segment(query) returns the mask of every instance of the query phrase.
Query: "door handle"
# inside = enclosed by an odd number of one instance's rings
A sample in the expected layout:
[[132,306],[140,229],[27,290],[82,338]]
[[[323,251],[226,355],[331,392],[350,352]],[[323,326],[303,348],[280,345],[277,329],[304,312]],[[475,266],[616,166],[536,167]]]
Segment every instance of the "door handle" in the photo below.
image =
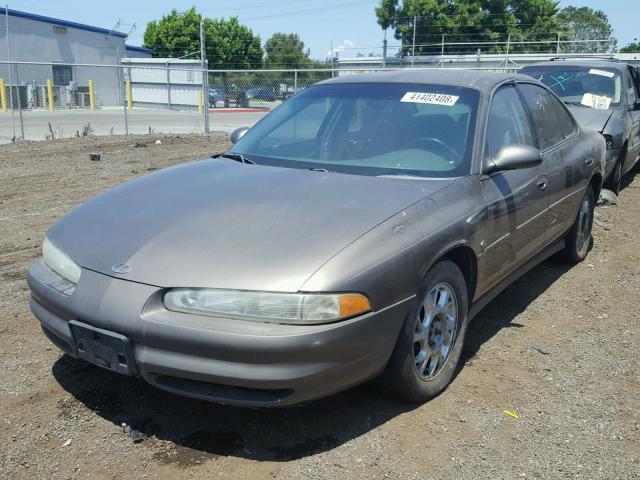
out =
[[584,157],[584,163],[586,166],[590,166],[592,165],[594,161],[594,157],[591,155]]
[[537,185],[538,189],[543,190],[547,188],[549,181],[547,177],[546,176],[542,176],[537,179]]

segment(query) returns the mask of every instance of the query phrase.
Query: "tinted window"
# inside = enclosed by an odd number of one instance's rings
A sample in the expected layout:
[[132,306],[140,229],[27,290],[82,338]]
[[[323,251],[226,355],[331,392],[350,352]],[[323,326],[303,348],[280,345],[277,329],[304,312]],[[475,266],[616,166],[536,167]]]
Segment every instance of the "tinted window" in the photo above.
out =
[[494,158],[501,147],[511,144],[523,144],[532,146],[536,146],[526,111],[518,94],[513,86],[503,86],[494,95],[490,109],[487,128],[486,145],[489,158]]
[[560,101],[545,89],[533,84],[520,84],[518,88],[520,89],[527,105],[530,111],[536,133],[538,138],[539,148],[544,149],[548,148],[560,142],[574,133],[575,129],[572,119]]
[[406,175],[436,177],[451,177],[469,174],[471,153],[479,93],[472,89],[442,85],[383,83],[349,84],[321,84],[309,88],[287,101],[257,124],[233,147],[232,152],[244,155],[257,163],[295,168],[321,168],[333,171],[365,175]]
[[551,65],[547,66],[535,66],[522,68],[521,73],[528,75],[545,84],[565,103],[582,105],[593,108],[607,108],[620,105],[622,97],[622,87],[621,76],[617,70],[601,66],[593,67],[564,65]]

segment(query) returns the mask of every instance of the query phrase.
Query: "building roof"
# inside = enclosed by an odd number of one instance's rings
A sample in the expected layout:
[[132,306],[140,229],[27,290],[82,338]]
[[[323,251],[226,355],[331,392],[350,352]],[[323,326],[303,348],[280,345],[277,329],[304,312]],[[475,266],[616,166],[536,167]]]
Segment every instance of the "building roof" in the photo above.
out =
[[0,14],[5,15],[7,10],[10,17],[17,17],[45,23],[83,30],[106,35],[110,35],[122,38],[126,38],[128,35],[124,33],[102,28],[84,24],[48,17],[29,13],[15,10],[0,8]]
[[136,46],[134,46],[126,44],[125,47],[126,50],[144,53],[147,53],[152,54],[153,50],[148,48]]

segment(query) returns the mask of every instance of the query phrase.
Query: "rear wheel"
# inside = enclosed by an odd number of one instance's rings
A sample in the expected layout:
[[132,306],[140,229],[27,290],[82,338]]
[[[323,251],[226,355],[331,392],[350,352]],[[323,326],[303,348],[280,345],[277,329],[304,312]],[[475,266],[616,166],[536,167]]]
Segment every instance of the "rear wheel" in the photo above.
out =
[[592,235],[593,215],[595,203],[593,188],[589,185],[582,200],[575,222],[571,230],[565,239],[565,248],[562,254],[562,258],[571,263],[578,263],[584,260],[586,257],[592,242]]
[[411,310],[406,319],[387,367],[380,379],[382,386],[391,394],[402,399],[417,402],[423,402],[441,393],[452,380],[461,355],[468,319],[468,301],[466,284],[462,273],[456,264],[449,260],[442,260],[433,267],[425,277],[419,289],[416,304]]

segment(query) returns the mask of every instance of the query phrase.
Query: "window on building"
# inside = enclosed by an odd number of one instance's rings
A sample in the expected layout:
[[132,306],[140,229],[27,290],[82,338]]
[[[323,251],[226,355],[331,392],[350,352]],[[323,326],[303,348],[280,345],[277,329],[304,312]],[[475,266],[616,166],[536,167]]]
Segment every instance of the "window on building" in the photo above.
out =
[[72,67],[68,65],[53,65],[52,68],[53,84],[56,86],[65,86],[69,84],[73,80]]

